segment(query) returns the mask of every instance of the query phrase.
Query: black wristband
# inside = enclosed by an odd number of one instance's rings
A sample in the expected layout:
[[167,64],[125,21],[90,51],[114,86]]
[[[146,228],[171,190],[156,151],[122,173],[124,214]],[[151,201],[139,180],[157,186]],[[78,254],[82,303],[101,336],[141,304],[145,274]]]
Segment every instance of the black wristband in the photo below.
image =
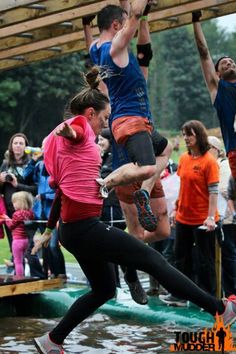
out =
[[197,11],[192,12],[192,20],[193,24],[195,22],[199,22],[202,15],[202,14],[201,10],[197,10]]
[[86,16],[82,18],[82,24],[85,25],[90,25],[90,24],[96,16],[97,15],[88,15],[90,16]]
[[147,16],[149,14],[151,7],[151,5],[147,4],[143,12],[143,16]]

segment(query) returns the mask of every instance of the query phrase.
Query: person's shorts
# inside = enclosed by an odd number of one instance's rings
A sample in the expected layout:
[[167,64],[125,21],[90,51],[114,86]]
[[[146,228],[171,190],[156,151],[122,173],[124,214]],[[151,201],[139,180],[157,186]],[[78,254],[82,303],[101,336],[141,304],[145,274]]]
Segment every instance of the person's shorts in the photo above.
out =
[[231,171],[231,173],[234,179],[236,180],[236,150],[231,150],[233,151],[229,151],[227,155]]
[[[133,197],[134,192],[140,189],[142,182],[138,182],[128,185],[116,186],[115,189],[116,194],[119,200],[124,202],[128,204],[133,204],[134,202],[134,195]],[[155,184],[152,190],[150,197],[153,198],[161,198],[165,196],[163,188],[160,179],[158,179]]]
[[128,154],[130,161],[139,165],[139,166],[156,165],[156,159],[155,157],[160,155],[164,150],[168,144],[168,140],[162,136],[155,130],[150,122],[146,118],[138,117],[122,117],[117,119],[112,122],[112,131],[114,138],[118,144],[123,144]]

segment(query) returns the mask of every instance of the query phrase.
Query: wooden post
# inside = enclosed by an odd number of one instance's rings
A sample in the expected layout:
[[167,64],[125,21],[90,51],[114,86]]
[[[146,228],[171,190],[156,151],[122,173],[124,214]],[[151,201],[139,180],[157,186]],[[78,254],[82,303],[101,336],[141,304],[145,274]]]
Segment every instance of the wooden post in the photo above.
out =
[[[217,235],[215,237],[215,261],[216,279],[216,294],[217,298],[221,299],[222,297],[222,262],[221,247],[218,240]],[[220,228],[219,232],[222,232],[222,229]]]

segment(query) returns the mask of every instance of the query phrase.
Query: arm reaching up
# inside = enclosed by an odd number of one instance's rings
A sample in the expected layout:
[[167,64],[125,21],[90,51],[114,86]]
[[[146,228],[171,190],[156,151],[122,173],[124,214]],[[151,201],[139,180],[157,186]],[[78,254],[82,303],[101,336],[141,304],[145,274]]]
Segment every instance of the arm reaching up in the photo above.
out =
[[217,91],[218,86],[219,78],[216,72],[214,64],[209,51],[208,46],[199,21],[201,16],[201,11],[197,11],[192,13],[192,17],[195,39],[200,58],[201,65],[204,78],[211,98],[212,103],[214,103]]

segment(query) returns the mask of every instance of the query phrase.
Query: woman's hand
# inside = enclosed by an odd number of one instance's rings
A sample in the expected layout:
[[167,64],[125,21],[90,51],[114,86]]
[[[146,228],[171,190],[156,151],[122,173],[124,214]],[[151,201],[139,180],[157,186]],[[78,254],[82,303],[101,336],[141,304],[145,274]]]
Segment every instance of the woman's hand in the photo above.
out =
[[176,210],[172,210],[172,212],[171,212],[169,220],[170,220],[170,225],[171,227],[175,227],[176,225]]
[[54,134],[55,132],[55,135],[61,136],[67,138],[76,138],[76,133],[72,127],[65,122],[66,123],[64,123],[55,129]]
[[206,233],[207,232],[214,231],[216,227],[215,219],[212,217],[207,217],[203,223],[203,225],[207,227]]
[[45,230],[43,234],[40,236],[38,236],[34,237],[34,244],[35,244],[31,251],[31,254],[34,255],[43,247],[41,246],[47,247],[50,241],[52,235],[52,231]]
[[13,174],[11,174],[12,178],[12,181],[9,183],[11,183],[13,187],[17,187],[18,186],[18,182],[16,176]]
[[17,187],[18,184],[17,179],[13,173],[8,173],[10,172],[3,171],[0,175],[0,182],[3,183],[9,183],[13,185],[15,187]]
[[4,221],[3,222],[7,220],[10,220],[10,217],[8,215],[4,214],[0,214],[0,221]]

